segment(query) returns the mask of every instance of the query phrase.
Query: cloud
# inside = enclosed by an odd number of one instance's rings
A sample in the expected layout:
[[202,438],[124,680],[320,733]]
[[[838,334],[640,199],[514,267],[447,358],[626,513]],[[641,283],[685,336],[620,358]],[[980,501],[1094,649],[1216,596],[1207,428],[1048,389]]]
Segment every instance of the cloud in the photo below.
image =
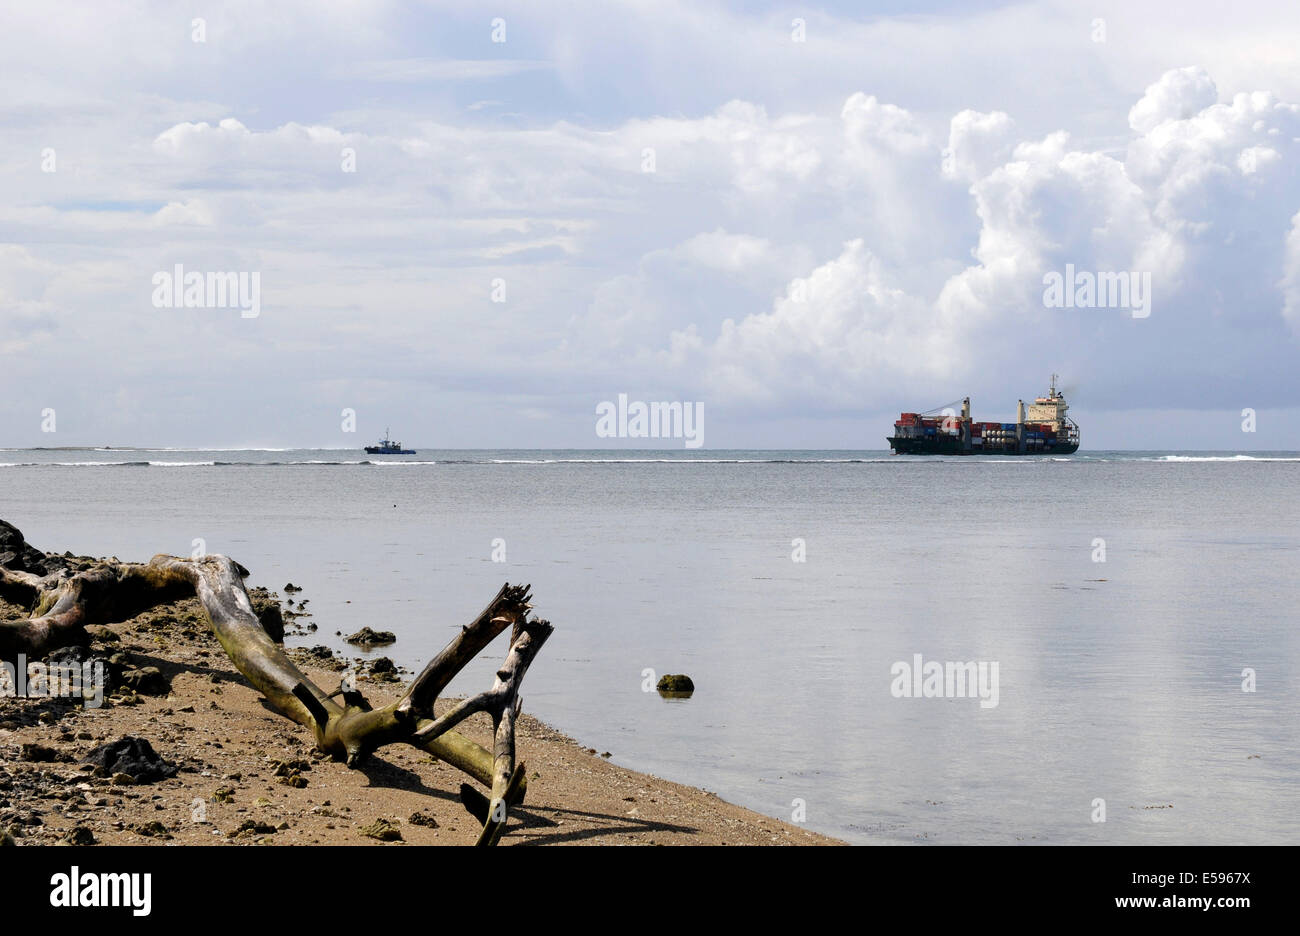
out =
[[1204,69],[1195,65],[1168,71],[1156,82],[1148,86],[1143,96],[1129,112],[1129,127],[1140,133],[1147,133],[1166,121],[1188,119],[1217,102],[1217,87]]
[[774,259],[773,245],[766,239],[742,234],[731,234],[720,228],[710,232],[703,232],[692,237],[673,251],[677,256],[706,268],[724,271],[730,273],[741,273],[769,263]]
[[970,183],[976,181],[1007,161],[1011,154],[1013,122],[1005,112],[980,113],[967,108],[951,118],[947,150],[943,166],[944,176]]
[[[997,374],[1068,366],[1101,370],[1143,360],[1152,388],[1164,377],[1216,379],[1225,367],[1255,357],[1265,369],[1281,368],[1288,351],[1276,349],[1260,359],[1255,342],[1262,329],[1291,342],[1278,328],[1300,319],[1300,238],[1294,213],[1300,197],[1294,174],[1277,171],[1295,160],[1295,108],[1263,93],[1238,93],[1230,104],[1217,104],[1212,80],[1200,69],[1178,69],[1151,85],[1132,113],[1133,136],[1124,155],[1077,146],[1063,130],[1036,139],[1016,140],[1008,114],[961,111],[950,122],[946,157],[931,179],[907,175],[908,159],[927,148],[926,138],[906,113],[856,95],[844,107],[849,137],[873,141],[848,150],[889,151],[890,179],[904,184],[894,201],[874,203],[885,213],[925,204],[925,190],[941,177],[968,183],[973,212],[980,222],[972,263],[923,289],[903,287],[907,264],[890,263],[859,238],[788,285],[766,310],[722,322],[714,336],[694,325],[674,331],[661,358],[668,365],[708,374],[705,384],[725,398],[767,406],[792,397],[840,406],[851,399],[868,408],[898,399],[901,385],[938,381],[1015,393]],[[1126,310],[1057,310],[1043,307],[1043,275],[1068,265],[1087,271],[1139,271],[1152,276],[1156,320],[1145,332],[1118,332],[1133,323]],[[876,223],[886,227],[895,220],[886,213]]]
[[[845,244],[840,255],[813,269],[808,276],[792,281],[785,295],[776,300],[771,311],[750,315],[737,322],[725,319],[716,342],[688,365],[704,371],[706,389],[724,398],[791,403],[818,399],[838,405],[850,405],[855,388],[865,379],[875,381],[917,372],[917,361],[925,373],[941,373],[951,362],[952,335],[945,334],[931,312],[888,280],[879,262],[859,239]],[[689,330],[672,335],[673,352],[679,357],[696,341],[696,334]]]

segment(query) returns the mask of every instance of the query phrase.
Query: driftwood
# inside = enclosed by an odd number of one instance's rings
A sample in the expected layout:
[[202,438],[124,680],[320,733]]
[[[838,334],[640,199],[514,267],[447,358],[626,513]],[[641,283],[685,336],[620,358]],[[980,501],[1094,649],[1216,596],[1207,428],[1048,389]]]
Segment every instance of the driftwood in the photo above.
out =
[[[88,643],[86,625],[124,620],[159,604],[196,594],[207,613],[215,636],[240,673],[263,694],[276,711],[313,731],[318,748],[355,768],[381,746],[397,743],[411,744],[460,769],[491,789],[490,808],[478,844],[495,845],[505,829],[509,808],[521,801],[526,790],[525,770],[515,757],[515,722],[520,709],[519,688],[526,671],[553,629],[547,621],[529,618],[529,586],[504,585],[490,603],[418,675],[398,701],[375,710],[347,679],[333,693],[325,693],[303,674],[262,627],[243,584],[248,571],[228,557],[214,555],[192,560],[160,555],[143,564],[109,562],[75,573],[66,568],[27,570],[0,567],[0,597],[33,609],[28,620],[0,622],[0,659],[14,659],[20,653],[38,657],[60,647]],[[433,704],[454,676],[508,626],[511,630],[509,651],[491,689],[465,700],[440,717],[435,717]],[[494,746],[491,752],[453,730],[466,716],[487,711],[494,723]]]

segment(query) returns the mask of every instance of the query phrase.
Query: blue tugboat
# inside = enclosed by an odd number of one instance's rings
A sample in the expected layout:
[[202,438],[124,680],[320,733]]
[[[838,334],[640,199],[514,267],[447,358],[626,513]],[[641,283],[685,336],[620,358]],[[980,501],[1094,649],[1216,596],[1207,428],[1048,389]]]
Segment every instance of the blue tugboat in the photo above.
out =
[[368,454],[403,455],[412,455],[417,453],[413,450],[404,449],[401,442],[394,441],[389,438],[390,430],[386,429],[385,436],[377,445],[366,446],[364,450]]

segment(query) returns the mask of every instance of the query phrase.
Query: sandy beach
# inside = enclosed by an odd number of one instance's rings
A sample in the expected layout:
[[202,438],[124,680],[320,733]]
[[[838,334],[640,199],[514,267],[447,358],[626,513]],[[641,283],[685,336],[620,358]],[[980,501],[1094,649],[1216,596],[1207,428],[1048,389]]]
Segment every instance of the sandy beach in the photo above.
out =
[[[275,713],[236,670],[210,632],[200,603],[189,598],[94,631],[92,650],[148,676],[133,680],[143,691],[113,689],[101,708],[61,699],[0,698],[0,836],[17,845],[69,843],[287,845],[334,844],[473,844],[481,828],[462,802],[460,788],[469,777],[404,744],[386,747],[355,771],[318,753],[306,730]],[[528,787],[525,802],[516,808],[502,844],[735,845],[813,845],[839,842],[728,803],[712,793],[623,768],[525,713],[517,730],[520,755],[527,765]],[[179,769],[173,777],[145,784],[82,763],[93,748],[125,737],[145,738],[161,758]],[[344,662],[300,648],[289,652],[319,686],[337,685]],[[358,686],[377,705],[396,698],[406,677],[358,676]],[[478,715],[462,726],[465,735],[490,745],[490,722]],[[23,608],[0,605],[0,619],[23,617]]]

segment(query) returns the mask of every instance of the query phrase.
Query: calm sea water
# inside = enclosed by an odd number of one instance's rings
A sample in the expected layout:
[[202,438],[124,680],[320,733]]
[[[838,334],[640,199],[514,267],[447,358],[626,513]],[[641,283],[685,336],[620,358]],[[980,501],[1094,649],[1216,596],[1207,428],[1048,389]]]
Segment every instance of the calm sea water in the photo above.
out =
[[[1296,691],[1300,678],[1300,454],[1096,453],[1065,458],[903,458],[880,452],[427,452],[388,460],[347,451],[0,450],[0,513],[42,548],[143,560],[160,551],[188,556],[197,537],[252,569],[252,585],[302,584],[319,633],[297,641],[347,649],[334,634],[368,625],[397,632],[400,642],[382,651],[413,669],[421,665],[508,580],[532,583],[537,611],[558,627],[525,681],[525,709],[629,767],[707,788],[748,807],[788,820],[802,803],[808,827],[861,843],[1290,843],[1300,840],[1300,762]],[[917,655],[928,661],[998,663],[999,695],[995,708],[970,698],[896,698],[890,668]],[[689,673],[698,689],[688,701],[669,701],[643,689],[646,670]],[[450,687],[465,694],[486,687],[506,648],[500,642]],[[494,540],[504,540],[505,563],[492,561]],[[1255,692],[1242,691],[1247,668],[1255,671]],[[1106,822],[1092,821],[1104,799]],[[801,539],[807,561],[793,561]]]

